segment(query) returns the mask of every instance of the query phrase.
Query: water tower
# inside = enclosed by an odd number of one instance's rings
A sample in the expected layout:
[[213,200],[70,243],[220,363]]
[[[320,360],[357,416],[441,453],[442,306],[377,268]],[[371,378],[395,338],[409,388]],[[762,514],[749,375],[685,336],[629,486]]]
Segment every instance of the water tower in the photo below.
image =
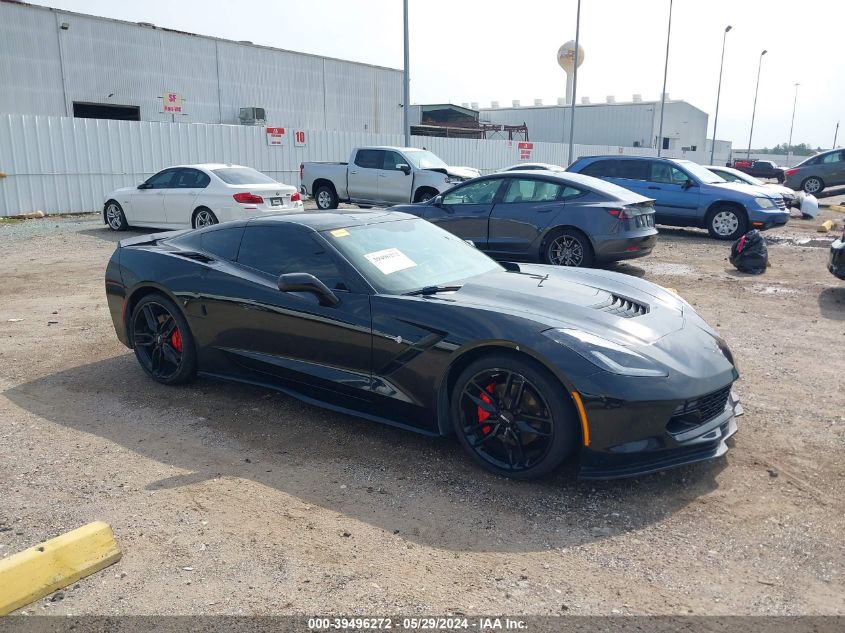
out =
[[[559,49],[557,55],[558,62],[561,67],[565,71],[567,76],[566,85],[566,105],[572,104],[574,76],[573,75],[576,67],[575,58],[575,41],[570,41],[563,44]],[[584,59],[584,48],[578,45],[577,67],[581,65]]]

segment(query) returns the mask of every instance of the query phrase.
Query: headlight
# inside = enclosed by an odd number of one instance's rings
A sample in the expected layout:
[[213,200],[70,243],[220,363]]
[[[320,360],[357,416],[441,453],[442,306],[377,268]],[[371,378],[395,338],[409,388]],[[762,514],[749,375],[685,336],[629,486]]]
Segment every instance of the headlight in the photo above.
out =
[[764,209],[773,208],[777,206],[775,202],[769,198],[763,197],[759,197],[754,199],[759,207]]
[[654,362],[638,353],[623,346],[586,332],[580,330],[565,328],[546,330],[544,334],[559,343],[568,347],[596,366],[610,373],[627,376],[656,377],[669,375],[666,371],[657,366]]
[[464,179],[460,177],[452,176],[446,176],[445,181],[448,184],[457,184],[465,181],[464,180]]

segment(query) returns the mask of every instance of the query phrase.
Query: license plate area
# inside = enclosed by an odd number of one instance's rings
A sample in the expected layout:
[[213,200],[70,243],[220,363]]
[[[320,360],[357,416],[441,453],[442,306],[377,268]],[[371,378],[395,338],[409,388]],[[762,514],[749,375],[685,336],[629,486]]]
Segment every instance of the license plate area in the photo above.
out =
[[646,215],[642,215],[636,216],[637,228],[648,228],[654,226],[654,218],[653,214],[648,214]]
[[270,198],[270,202],[271,206],[282,206],[283,204],[283,199],[278,197],[272,197],[274,198]]

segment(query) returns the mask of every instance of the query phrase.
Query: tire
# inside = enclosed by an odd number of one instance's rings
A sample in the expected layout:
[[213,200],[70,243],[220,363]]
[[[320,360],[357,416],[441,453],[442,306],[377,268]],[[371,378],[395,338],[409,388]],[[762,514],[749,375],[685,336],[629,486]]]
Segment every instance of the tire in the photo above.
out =
[[315,192],[314,196],[317,207],[320,210],[336,209],[338,206],[338,198],[333,188],[327,185],[321,185]]
[[109,200],[104,207],[104,221],[113,231],[124,231],[128,229],[129,225],[121,206],[116,200]]
[[169,385],[180,384],[188,381],[194,377],[197,365],[195,343],[187,322],[182,313],[170,299],[159,293],[152,293],[142,298],[134,308],[129,320],[129,335],[137,360],[146,373],[158,382]]
[[192,227],[195,229],[214,225],[219,223],[219,221],[215,214],[209,209],[205,207],[200,207],[195,210],[192,219]]
[[729,205],[717,205],[708,212],[705,221],[705,226],[712,238],[720,240],[736,240],[748,230],[748,222],[747,215],[736,207]]
[[802,181],[801,187],[804,192],[808,194],[815,195],[821,192],[826,187],[823,181],[820,177],[814,176],[810,176]]
[[414,203],[422,203],[427,202],[432,199],[438,195],[435,190],[424,188],[422,188],[416,192]]
[[577,448],[579,435],[574,411],[563,386],[533,361],[512,354],[492,353],[473,362],[458,376],[451,394],[450,410],[454,429],[462,446],[476,462],[490,472],[521,480],[535,479],[555,471]]
[[583,232],[573,229],[562,229],[551,234],[545,241],[541,258],[545,263],[560,266],[583,267],[590,267],[594,261],[594,252],[590,241]]

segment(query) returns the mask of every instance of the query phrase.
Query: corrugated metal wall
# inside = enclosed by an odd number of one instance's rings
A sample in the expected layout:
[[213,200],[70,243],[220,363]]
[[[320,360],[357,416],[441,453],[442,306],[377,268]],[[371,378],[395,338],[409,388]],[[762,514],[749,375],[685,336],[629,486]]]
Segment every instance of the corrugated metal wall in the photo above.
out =
[[177,116],[178,122],[237,123],[239,107],[264,106],[270,126],[401,134],[402,130],[402,71],[201,36],[34,6],[0,2],[0,113],[72,116],[74,102],[137,106],[143,121],[170,121],[171,115],[161,112],[161,95],[170,90],[184,96],[184,115]]
[[[291,127],[285,146],[268,146],[264,128],[231,125],[117,121],[24,115],[1,115],[0,120],[0,170],[6,177],[0,177],[0,217],[36,210],[55,213],[100,211],[105,195],[116,188],[135,185],[169,165],[211,162],[226,162],[249,165],[283,182],[299,186],[298,171],[302,161],[346,161],[352,148],[367,145],[402,145],[402,135],[307,130],[307,145],[295,148]],[[487,173],[519,162],[518,142],[485,140],[412,137],[412,145],[432,150],[450,164],[476,167]],[[566,144],[534,143],[531,160],[563,165],[569,164]],[[606,154],[655,155],[651,149],[576,145],[574,157]],[[701,152],[686,156],[701,163],[705,154]],[[682,157],[681,152],[663,152],[666,156]]]

